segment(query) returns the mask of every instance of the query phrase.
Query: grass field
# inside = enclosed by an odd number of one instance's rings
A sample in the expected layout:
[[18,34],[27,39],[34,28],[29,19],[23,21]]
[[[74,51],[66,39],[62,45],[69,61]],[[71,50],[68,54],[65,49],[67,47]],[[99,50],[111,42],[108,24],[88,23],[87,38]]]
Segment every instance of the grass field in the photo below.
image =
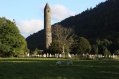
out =
[[8,58],[0,58],[0,79],[119,79],[119,61],[114,61],[110,60],[104,61],[105,60],[101,61],[85,60],[78,61],[76,60],[73,61],[73,65],[68,66],[64,64],[65,65],[56,66],[56,61],[58,60],[67,61],[63,59],[52,59],[46,58],[48,59],[40,58]]

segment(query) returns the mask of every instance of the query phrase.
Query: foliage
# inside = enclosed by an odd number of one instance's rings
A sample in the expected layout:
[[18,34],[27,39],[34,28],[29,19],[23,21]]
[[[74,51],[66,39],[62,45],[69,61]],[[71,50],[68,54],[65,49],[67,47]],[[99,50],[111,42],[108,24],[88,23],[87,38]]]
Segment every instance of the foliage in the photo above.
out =
[[77,41],[75,46],[74,47],[76,53],[77,51],[77,54],[83,54],[90,53],[91,49],[91,46],[89,42],[86,38],[82,37],[79,37],[79,40]]
[[41,54],[41,52],[37,47],[33,53],[33,55],[36,55],[34,56],[39,55]]
[[97,45],[93,45],[92,48],[92,53],[98,55],[98,50],[99,50]]
[[107,39],[102,39],[104,40],[97,40],[96,42],[98,46],[101,45],[106,47],[110,47],[108,46],[112,44],[112,42]]
[[117,50],[113,53],[119,55],[119,50]]
[[26,50],[26,42],[23,36],[21,36],[19,31],[14,22],[12,22],[9,20],[5,18],[0,18],[0,56],[17,56],[24,55]]
[[103,53],[105,57],[105,58],[109,58],[110,54],[111,55],[110,51],[106,48],[103,50]]
[[52,42],[48,50],[50,53],[50,54],[54,55],[55,54],[61,54],[62,52],[62,46],[59,41],[56,41],[56,40]]
[[65,56],[70,52],[70,48],[74,40],[73,39],[73,34],[74,34],[72,29],[70,28],[65,28],[60,25],[55,25],[53,29],[53,41],[57,41],[59,45],[58,45],[60,50],[61,48],[62,50],[62,52],[65,53]]
[[103,54],[104,56],[103,50],[104,52],[105,48],[109,49],[112,43],[113,42],[108,40],[108,39],[105,39],[101,40],[96,40],[96,43],[98,47],[98,50],[99,54]]

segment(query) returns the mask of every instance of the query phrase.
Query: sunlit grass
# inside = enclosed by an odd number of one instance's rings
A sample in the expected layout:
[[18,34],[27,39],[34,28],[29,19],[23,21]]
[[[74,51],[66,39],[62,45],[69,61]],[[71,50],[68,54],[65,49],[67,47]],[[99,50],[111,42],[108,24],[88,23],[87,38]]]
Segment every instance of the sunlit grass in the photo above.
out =
[[21,62],[29,61],[29,62],[33,61],[37,61],[50,60],[66,60],[68,59],[58,58],[0,58],[0,61],[9,61],[7,62],[13,61],[11,62],[16,61],[20,61],[18,62],[22,61]]

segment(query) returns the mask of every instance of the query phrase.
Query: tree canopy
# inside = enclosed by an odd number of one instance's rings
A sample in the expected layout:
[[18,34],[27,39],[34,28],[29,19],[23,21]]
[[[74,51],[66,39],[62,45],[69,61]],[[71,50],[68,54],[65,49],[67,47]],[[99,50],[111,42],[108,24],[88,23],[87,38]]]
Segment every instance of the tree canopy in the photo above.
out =
[[15,23],[3,17],[1,18],[0,19],[0,56],[5,56],[3,57],[10,56],[15,56],[24,55],[27,47],[25,39],[20,33]]
[[74,44],[74,48],[72,49],[76,49],[73,51],[78,53],[76,54],[83,54],[90,53],[91,49],[91,46],[89,42],[86,38],[82,37],[79,37],[79,40]]

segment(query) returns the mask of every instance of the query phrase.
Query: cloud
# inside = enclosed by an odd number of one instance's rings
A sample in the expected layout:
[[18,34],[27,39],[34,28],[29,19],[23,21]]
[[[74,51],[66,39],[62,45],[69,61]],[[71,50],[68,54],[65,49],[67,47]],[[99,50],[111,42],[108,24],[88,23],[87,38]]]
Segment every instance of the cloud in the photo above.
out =
[[74,16],[72,15],[76,14],[64,6],[59,4],[55,4],[57,5],[53,5],[51,6],[52,18],[58,20],[62,20],[70,16]]
[[43,22],[41,20],[37,19],[31,19],[31,20],[17,21],[16,23],[21,33],[24,37],[28,37],[27,36],[36,32],[42,29],[43,29]]

